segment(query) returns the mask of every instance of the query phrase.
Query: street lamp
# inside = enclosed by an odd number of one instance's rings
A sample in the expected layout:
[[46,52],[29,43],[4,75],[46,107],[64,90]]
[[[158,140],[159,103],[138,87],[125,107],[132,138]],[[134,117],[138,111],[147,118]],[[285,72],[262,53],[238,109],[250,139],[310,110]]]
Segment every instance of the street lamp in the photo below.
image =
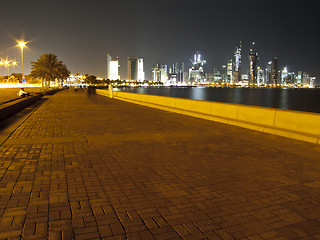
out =
[[23,41],[19,41],[21,42],[18,42],[18,46],[20,46],[21,50],[21,55],[22,69],[22,79],[24,77],[23,74],[23,49],[26,45],[27,44]]
[[13,67],[17,65],[17,62],[12,60],[7,59],[3,60],[5,59],[1,59],[0,64],[0,65],[4,65],[5,68],[7,68],[8,80],[9,82],[9,75],[10,69],[9,71],[10,66],[14,66]]

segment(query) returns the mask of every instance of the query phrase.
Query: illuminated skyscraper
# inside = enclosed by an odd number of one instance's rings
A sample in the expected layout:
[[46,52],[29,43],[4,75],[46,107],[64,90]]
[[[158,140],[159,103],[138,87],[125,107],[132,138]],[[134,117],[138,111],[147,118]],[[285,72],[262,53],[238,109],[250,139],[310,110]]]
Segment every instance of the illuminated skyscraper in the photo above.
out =
[[271,70],[272,61],[269,61],[265,70],[265,84],[270,84],[272,83]]
[[274,57],[273,61],[272,59],[271,70],[271,84],[279,84],[279,80],[278,73],[279,72],[278,67],[278,58],[276,57]]
[[144,59],[140,58],[138,60],[138,81],[144,81],[145,79],[144,67],[143,60]]
[[220,83],[218,84],[222,83],[222,75],[220,70],[214,68],[213,73],[213,79],[214,83]]
[[252,43],[252,48],[250,49],[249,58],[249,83],[252,84],[257,84],[257,70],[258,54],[254,49],[255,42]]
[[300,85],[302,84],[303,74],[302,76],[302,71],[298,71],[298,73],[296,77],[296,82],[299,86]]
[[259,87],[261,84],[265,84],[265,74],[264,70],[260,67],[257,67],[257,83]]
[[233,63],[231,58],[228,62],[227,67],[227,82],[232,83],[233,83]]
[[233,83],[239,83],[237,82],[241,81],[241,57],[242,43],[240,40],[240,44],[238,48],[237,46],[234,53],[233,70]]
[[287,83],[288,73],[288,68],[286,67],[285,66],[281,72],[281,84],[286,84]]
[[143,59],[141,58],[128,58],[128,80],[144,81],[145,79],[145,74],[143,70]]
[[153,81],[156,82],[160,82],[161,76],[160,72],[160,68],[159,64],[156,64],[152,69]]
[[206,60],[202,60],[202,56],[198,51],[194,56],[194,60],[192,61],[191,59],[192,65],[192,66],[189,70],[189,82],[192,83],[201,83],[204,81],[205,77],[204,71],[203,67],[206,62]]
[[182,64],[178,65],[177,70],[177,82],[179,83],[183,83],[184,81],[184,63],[180,63]]
[[119,67],[118,57],[114,60],[112,60],[112,58],[108,53],[107,55],[107,79],[111,80],[115,80],[120,79],[119,72]]
[[168,78],[167,65],[163,65],[157,64],[152,68],[153,77],[153,81],[158,82],[163,82],[161,83],[166,84],[168,80]]
[[168,69],[167,65],[161,65],[159,72],[160,70],[160,82],[164,83],[168,81]]

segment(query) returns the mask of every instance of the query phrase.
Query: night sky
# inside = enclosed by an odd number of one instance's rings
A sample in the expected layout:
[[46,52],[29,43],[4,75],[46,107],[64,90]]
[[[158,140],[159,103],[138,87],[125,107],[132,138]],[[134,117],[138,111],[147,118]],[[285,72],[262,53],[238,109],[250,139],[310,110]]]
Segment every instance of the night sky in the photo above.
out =
[[[24,38],[28,43],[24,53],[24,73],[29,74],[31,62],[36,60],[42,53],[53,53],[64,62],[72,73],[93,74],[100,77],[106,77],[106,59],[105,55],[107,51],[114,57],[119,56],[121,66],[120,71],[122,80],[127,77],[127,57],[140,57],[144,59],[144,68],[147,78],[151,80],[151,68],[155,63],[170,64],[177,62],[183,62],[190,68],[190,60],[196,51],[200,51],[207,61],[206,68],[207,72],[212,72],[214,68],[221,68],[233,55],[234,50],[241,40],[243,44],[242,59],[242,68],[244,73],[248,67],[248,55],[251,42],[255,41],[260,60],[258,65],[265,68],[268,61],[277,55],[280,66],[288,66],[290,71],[304,70],[319,80],[320,76],[319,62],[320,51],[318,46],[319,42],[319,28],[318,5],[316,1],[272,1],[242,1],[238,0],[220,1],[209,0],[205,1],[171,0],[154,1],[132,0],[82,0],[74,1],[66,0],[62,1],[58,0],[24,1],[17,0],[1,2],[0,27],[0,58],[7,58],[16,59],[20,63],[20,52],[15,41]],[[17,67],[9,72],[21,72],[21,68]],[[0,75],[6,75],[5,69],[1,68]]]

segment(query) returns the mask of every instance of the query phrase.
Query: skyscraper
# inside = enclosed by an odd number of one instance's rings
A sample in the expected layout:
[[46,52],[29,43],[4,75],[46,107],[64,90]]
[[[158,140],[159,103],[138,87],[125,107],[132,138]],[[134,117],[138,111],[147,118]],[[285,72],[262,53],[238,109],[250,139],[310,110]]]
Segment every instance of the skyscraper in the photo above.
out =
[[112,58],[108,53],[107,55],[107,79],[111,80],[115,80],[120,79],[119,72],[119,67],[118,57],[114,60],[112,60]]
[[257,84],[257,70],[258,54],[255,50],[254,48],[255,42],[253,42],[252,45],[251,49],[250,47],[249,60],[249,83],[252,84]]
[[202,56],[198,51],[194,56],[194,60],[192,61],[191,59],[192,65],[192,66],[189,70],[189,82],[192,83],[201,83],[204,81],[205,77],[204,71],[203,67],[206,62],[206,60],[202,60]]
[[233,82],[233,63],[232,59],[230,59],[227,64],[227,82],[232,84]]
[[257,67],[257,83],[259,87],[261,84],[265,84],[265,74],[264,70],[260,67]]
[[233,72],[233,83],[239,83],[237,82],[241,81],[241,57],[242,43],[240,40],[240,44],[238,48],[237,46],[234,53],[234,58],[233,65],[234,63]]
[[281,72],[281,84],[285,84],[289,82],[287,82],[288,78],[288,68],[286,67],[285,66]]
[[271,70],[271,84],[277,84],[275,85],[279,84],[278,71],[279,71],[278,68],[278,58],[276,57],[274,57],[273,61],[272,59]]
[[138,58],[138,81],[143,81],[145,80],[145,76],[144,67],[143,60],[142,58]]
[[269,61],[265,70],[265,84],[272,84],[271,69],[272,61]]
[[143,69],[143,59],[141,58],[128,58],[128,78],[129,80],[144,81],[145,79],[145,75]]
[[161,65],[157,64],[152,68],[153,81],[156,82],[160,82],[161,79],[160,66]]

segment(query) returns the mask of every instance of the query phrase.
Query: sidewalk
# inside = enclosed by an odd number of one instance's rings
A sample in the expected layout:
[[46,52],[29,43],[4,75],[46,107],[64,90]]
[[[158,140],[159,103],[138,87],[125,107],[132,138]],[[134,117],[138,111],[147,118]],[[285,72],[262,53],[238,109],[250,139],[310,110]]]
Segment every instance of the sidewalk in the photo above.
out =
[[320,239],[320,146],[256,132],[208,121],[149,108],[100,96],[65,90],[52,96],[18,127],[0,147],[0,239],[165,239],[249,239],[253,240],[270,239]]

